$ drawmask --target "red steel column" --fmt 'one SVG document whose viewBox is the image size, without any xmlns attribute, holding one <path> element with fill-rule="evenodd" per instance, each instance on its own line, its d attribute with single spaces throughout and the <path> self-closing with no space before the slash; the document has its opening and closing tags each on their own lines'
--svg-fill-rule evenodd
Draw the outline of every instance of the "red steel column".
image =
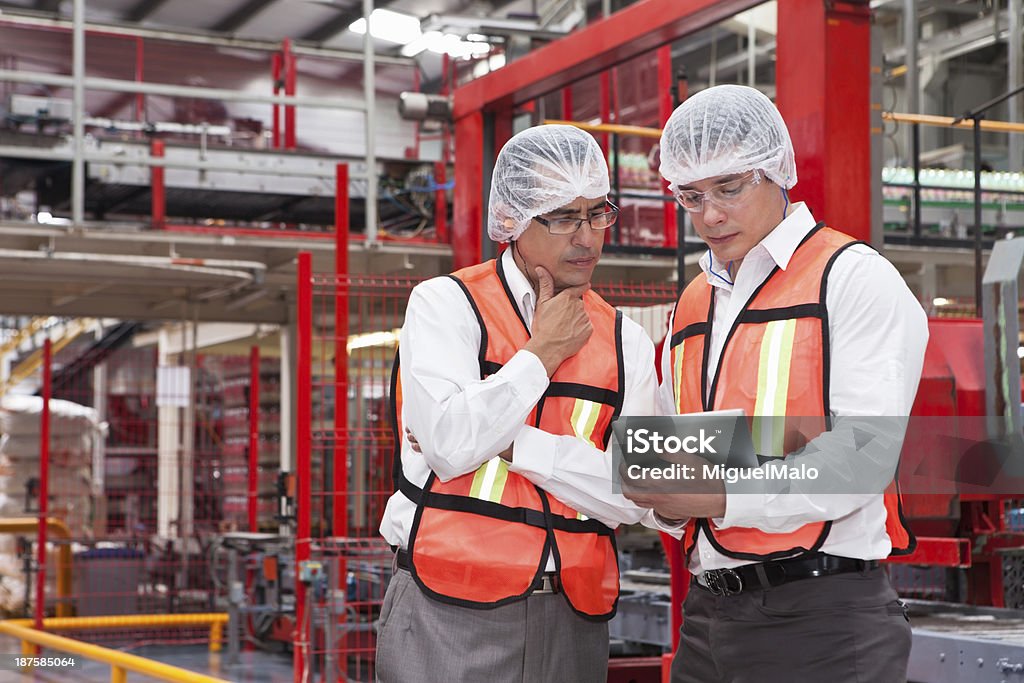
<svg viewBox="0 0 1024 683">
<path fill-rule="evenodd" d="M 455 134 L 456 158 L 458 162 L 455 166 L 454 211 L 451 233 L 452 238 L 453 266 L 455 270 L 479 263 L 482 252 L 483 215 L 482 183 L 483 163 L 483 112 L 475 111 L 455 121 Z"/>
<path fill-rule="evenodd" d="M 50 401 L 52 394 L 52 341 L 48 338 L 44 341 L 42 375 L 42 402 L 40 436 L 40 473 L 38 526 L 37 535 L 37 560 L 36 591 L 34 615 L 34 628 L 42 630 L 45 613 L 46 560 L 49 468 L 50 448 Z"/>
<path fill-rule="evenodd" d="M 657 58 L 658 116 L 659 127 L 664 127 L 673 110 L 673 99 L 672 94 L 675 85 L 672 71 L 671 46 L 667 45 L 658 49 Z M 677 245 L 677 206 L 675 201 L 665 201 L 663 213 L 663 246 L 674 249 Z M 659 177 L 659 181 L 667 194 L 667 182 Z"/>
<path fill-rule="evenodd" d="M 297 328 L 296 407 L 295 411 L 296 427 L 295 500 L 297 519 L 295 550 L 295 565 L 297 574 L 303 562 L 310 558 L 311 531 L 311 506 L 312 394 L 312 276 L 311 253 L 303 252 L 298 255 L 297 292 Z M 309 626 L 306 622 L 306 586 L 296 578 L 295 584 L 296 600 L 296 618 L 293 636 L 293 671 L 296 681 L 302 681 L 305 669 L 305 657 L 310 653 Z"/>
<path fill-rule="evenodd" d="M 438 243 L 449 243 L 449 233 L 447 219 L 447 197 L 446 190 L 440 187 L 435 192 L 435 229 Z M 443 187 L 446 183 L 446 164 L 443 160 L 434 164 L 434 171 L 435 185 Z"/>
<path fill-rule="evenodd" d="M 346 164 L 337 164 L 336 171 L 335 220 L 336 226 L 335 289 L 335 340 L 334 351 L 335 367 L 334 434 L 334 460 L 332 490 L 332 530 L 334 536 L 346 537 L 348 533 L 348 464 L 347 407 L 348 385 L 347 344 L 349 332 L 349 297 L 350 293 L 348 252 L 349 234 L 348 168 Z M 347 572 L 342 571 L 342 581 Z"/>
<path fill-rule="evenodd" d="M 144 45 L 142 37 L 136 37 L 135 42 L 136 51 L 135 76 L 135 81 L 141 83 L 144 78 Z M 135 118 L 136 122 L 141 122 L 146 120 L 146 108 L 145 103 L 146 101 L 144 93 L 137 93 L 135 99 Z"/>
<path fill-rule="evenodd" d="M 605 70 L 600 73 L 599 82 L 599 109 L 600 123 L 606 124 L 611 122 L 611 96 L 610 71 Z M 609 159 L 612 151 L 610 148 L 610 138 L 608 133 L 601 133 L 598 138 L 602 148 Z M 611 184 L 614 186 L 614 179 Z"/>
<path fill-rule="evenodd" d="M 281 53 L 273 53 L 271 61 L 273 94 L 278 96 L 281 92 L 283 63 L 283 59 Z M 281 126 L 280 105 L 276 103 L 272 105 L 272 147 L 278 150 L 281 146 Z"/>
<path fill-rule="evenodd" d="M 285 95 L 294 97 L 296 93 L 297 78 L 296 59 L 292 51 L 291 40 L 286 38 L 283 42 L 283 56 L 284 82 Z M 285 149 L 292 150 L 297 147 L 296 126 L 296 109 L 294 105 L 286 105 L 284 112 L 284 141 Z"/>
<path fill-rule="evenodd" d="M 259 444 L 260 380 L 260 354 L 259 347 L 255 345 L 251 347 L 250 358 L 249 424 L 248 473 L 248 489 L 247 508 L 249 531 L 258 532 L 258 478 Z"/>
<path fill-rule="evenodd" d="M 816 217 L 858 239 L 871 241 L 870 74 L 870 11 L 867 5 L 840 2 L 826 3 L 821 0 L 788 0 L 778 5 L 777 62 L 777 104 L 788 125 L 795 149 L 799 182 L 791 195 L 794 200 L 805 201 Z"/>
<path fill-rule="evenodd" d="M 163 230 L 166 225 L 165 167 L 154 165 L 151 169 L 151 201 L 152 223 L 154 229 Z M 163 140 L 156 139 L 151 142 L 151 156 L 161 158 L 165 157 L 165 144 Z"/>
</svg>

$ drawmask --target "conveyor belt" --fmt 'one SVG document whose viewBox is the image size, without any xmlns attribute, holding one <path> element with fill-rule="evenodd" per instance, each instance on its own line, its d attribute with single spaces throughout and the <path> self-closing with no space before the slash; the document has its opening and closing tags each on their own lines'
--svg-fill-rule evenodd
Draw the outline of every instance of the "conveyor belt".
<svg viewBox="0 0 1024 683">
<path fill-rule="evenodd" d="M 907 679 L 913 683 L 1024 683 L 1024 613 L 1020 610 L 1009 610 L 917 601 L 910 601 L 913 632 L 913 643 Z"/>
</svg>

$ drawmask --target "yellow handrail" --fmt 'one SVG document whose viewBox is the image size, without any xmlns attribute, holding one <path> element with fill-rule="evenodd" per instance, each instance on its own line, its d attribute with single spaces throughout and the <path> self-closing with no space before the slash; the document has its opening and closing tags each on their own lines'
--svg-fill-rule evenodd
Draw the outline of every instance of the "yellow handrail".
<svg viewBox="0 0 1024 683">
<path fill-rule="evenodd" d="M 119 651 L 36 630 L 27 626 L 0 620 L 0 632 L 21 640 L 23 644 L 30 643 L 54 650 L 75 654 L 111 665 L 111 683 L 125 683 L 126 673 L 130 671 L 173 683 L 229 683 L 224 680 Z"/>
<path fill-rule="evenodd" d="M 224 613 L 190 613 L 186 614 L 123 615 L 76 617 L 50 617 L 43 620 L 43 629 L 57 631 L 80 630 L 95 630 L 113 628 L 152 628 L 194 626 L 210 626 L 210 636 L 209 651 L 220 652 L 223 627 L 228 621 L 228 615 Z M 3 623 L 31 627 L 34 622 L 30 619 L 10 619 Z"/>
<path fill-rule="evenodd" d="M 40 316 L 32 318 L 26 326 L 18 330 L 16 334 L 9 340 L 0 346 L 0 357 L 5 356 L 17 349 L 27 338 L 34 335 L 44 328 L 47 323 L 51 320 L 51 316 Z"/>
<path fill-rule="evenodd" d="M 0 387 L 0 395 L 4 394 L 9 390 L 32 375 L 43 363 L 43 349 L 36 350 L 10 371 L 8 379 Z M 89 326 L 96 321 L 92 318 L 77 318 L 67 324 L 62 336 L 53 341 L 51 352 L 56 354 L 86 331 Z"/>
<path fill-rule="evenodd" d="M 905 123 L 916 123 L 930 126 L 964 128 L 969 129 L 973 127 L 973 120 L 965 119 L 954 125 L 954 118 L 943 116 L 889 112 L 882 112 L 882 119 Z M 992 131 L 1012 133 L 1019 133 L 1024 132 L 1024 124 L 1009 122 L 983 119 L 980 123 L 980 128 L 984 131 Z"/>
<path fill-rule="evenodd" d="M 615 124 L 591 124 L 583 122 L 549 119 L 545 119 L 543 124 L 552 124 L 571 125 L 589 132 L 600 133 L 615 133 L 652 138 L 660 138 L 663 129 L 657 128 Z M 943 127 L 972 128 L 973 120 L 967 119 L 953 125 L 954 117 L 919 114 L 913 114 L 893 112 L 882 112 L 882 118 L 886 120 L 905 123 L 918 123 L 924 125 Z M 1024 124 L 1011 122 L 991 120 L 981 120 L 981 130 L 1014 133 L 1024 132 Z"/>
<path fill-rule="evenodd" d="M 70 599 L 72 583 L 72 558 L 71 547 L 69 543 L 63 543 L 58 546 L 58 554 L 56 584 L 57 596 L 58 600 L 56 609 L 58 617 L 70 617 L 72 610 Z M 12 534 L 38 531 L 38 518 L 0 518 L 0 534 Z M 66 540 L 70 539 L 71 535 L 68 528 L 62 520 L 56 518 L 48 517 L 46 521 L 47 529 L 53 532 L 54 536 Z"/>
<path fill-rule="evenodd" d="M 663 129 L 639 126 L 616 124 L 592 124 L 574 121 L 547 119 L 542 123 L 549 124 L 571 125 L 589 132 L 599 132 L 614 133 L 626 135 L 633 135 L 641 137 L 660 139 Z"/>
</svg>

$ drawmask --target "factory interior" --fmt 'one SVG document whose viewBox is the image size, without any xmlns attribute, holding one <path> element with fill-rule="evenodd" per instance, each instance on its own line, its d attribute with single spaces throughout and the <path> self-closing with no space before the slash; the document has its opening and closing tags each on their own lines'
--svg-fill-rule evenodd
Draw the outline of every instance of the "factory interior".
<svg viewBox="0 0 1024 683">
<path fill-rule="evenodd" d="M 378 530 L 393 482 L 392 366 L 410 292 L 420 282 L 496 257 L 500 247 L 487 237 L 487 206 L 495 155 L 513 134 L 540 123 L 570 123 L 592 134 L 606 157 L 618 220 L 607 232 L 592 288 L 642 326 L 660 350 L 680 287 L 698 275 L 706 246 L 658 173 L 660 131 L 674 109 L 694 93 L 719 84 L 751 85 L 773 100 L 790 126 L 800 179 L 791 196 L 893 262 L 928 316 L 929 343 L 912 415 L 953 425 L 1003 409 L 1021 432 L 1021 342 L 1018 285 L 1024 254 L 1024 13 L 1020 0 L 91 0 L 0 0 L 0 654 L 42 656 L 51 665 L 0 668 L 0 681 L 209 681 L 323 683 L 374 681 L 377 626 L 395 555 Z M 913 639 L 907 678 L 914 683 L 1024 683 L 1024 489 L 906 495 L 903 512 L 918 540 L 915 552 L 882 563 L 910 610 Z M 621 593 L 610 633 L 609 683 L 667 682 L 687 582 L 677 539 L 637 525 L 616 530 Z"/>
</svg>

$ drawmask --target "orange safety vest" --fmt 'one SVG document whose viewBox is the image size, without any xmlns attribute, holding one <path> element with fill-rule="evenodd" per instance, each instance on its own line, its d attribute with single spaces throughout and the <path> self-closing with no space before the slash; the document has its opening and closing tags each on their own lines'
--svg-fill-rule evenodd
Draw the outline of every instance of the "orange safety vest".
<svg viewBox="0 0 1024 683">
<path fill-rule="evenodd" d="M 729 332 L 709 389 L 708 385 L 709 341 L 714 315 L 713 287 L 703 275 L 694 279 L 682 293 L 676 305 L 670 346 L 675 407 L 678 413 L 741 408 L 751 417 L 754 447 L 761 457 L 783 457 L 797 450 L 826 429 L 829 414 L 830 349 L 826 291 L 828 273 L 838 254 L 858 241 L 819 223 L 801 242 L 785 271 L 775 267 L 746 303 Z M 832 522 L 809 523 L 788 533 L 767 533 L 755 528 L 717 528 L 710 519 L 691 519 L 686 530 L 686 556 L 690 556 L 700 530 L 720 553 L 733 558 L 757 561 L 787 557 L 818 551 L 828 536 Z M 898 488 L 895 481 L 885 490 L 886 531 L 892 541 L 892 555 L 912 552 L 916 542 L 903 519 Z"/>
<path fill-rule="evenodd" d="M 619 594 L 617 554 L 613 529 L 580 513 L 514 472 L 497 456 L 474 471 L 443 482 L 431 471 L 422 489 L 409 482 L 403 473 L 400 454 L 401 380 L 397 354 L 391 384 L 396 443 L 394 466 L 395 487 L 417 505 L 407 549 L 414 579 L 426 595 L 444 602 L 474 608 L 496 607 L 526 598 L 540 585 L 549 551 L 553 556 L 564 596 L 579 615 L 595 620 L 609 620 L 615 613 Z M 621 411 L 624 389 L 621 314 L 590 290 L 584 295 L 584 305 L 594 330 L 584 347 L 561 365 L 525 423 L 552 434 L 574 436 L 590 443 L 603 454 L 611 434 L 611 422 Z M 479 358 L 481 380 L 498 371 L 531 337 L 513 299 L 499 258 L 452 273 L 474 309 L 481 331 Z"/>
</svg>

